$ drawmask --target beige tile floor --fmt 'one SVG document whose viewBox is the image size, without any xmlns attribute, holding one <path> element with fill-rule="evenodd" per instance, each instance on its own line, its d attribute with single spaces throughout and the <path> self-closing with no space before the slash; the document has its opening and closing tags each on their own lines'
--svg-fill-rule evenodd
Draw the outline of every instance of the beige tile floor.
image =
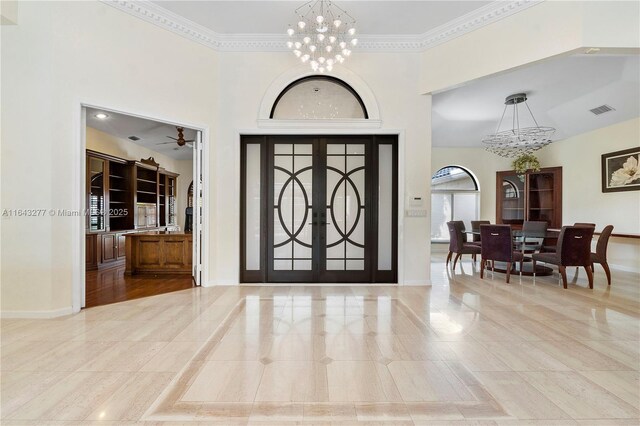
<svg viewBox="0 0 640 426">
<path fill-rule="evenodd" d="M 2 320 L 0 331 L 1 424 L 26 424 L 312 424 L 341 424 L 603 425 L 640 424 L 640 280 L 638 275 L 615 271 L 613 285 L 608 289 L 603 273 L 597 271 L 595 289 L 589 291 L 582 271 L 566 291 L 559 286 L 557 276 L 534 279 L 514 277 L 508 286 L 500 273 L 480 281 L 476 266 L 466 260 L 453 272 L 438 258 L 431 264 L 433 287 L 339 286 L 222 287 L 190 290 L 85 310 L 76 315 L 53 320 Z"/>
</svg>

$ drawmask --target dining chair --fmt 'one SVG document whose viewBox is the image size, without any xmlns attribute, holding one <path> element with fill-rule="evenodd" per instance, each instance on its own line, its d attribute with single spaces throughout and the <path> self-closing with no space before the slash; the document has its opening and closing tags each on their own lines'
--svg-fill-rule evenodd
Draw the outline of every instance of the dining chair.
<svg viewBox="0 0 640 426">
<path fill-rule="evenodd" d="M 548 224 L 546 221 L 524 221 L 522 229 L 523 236 L 521 241 L 516 241 L 516 248 L 523 253 L 532 253 L 541 250 L 545 235 L 547 230 Z M 528 234 L 530 235 L 529 237 L 525 236 Z M 537 237 L 539 235 L 542 237 Z"/>
<path fill-rule="evenodd" d="M 516 261 L 520 261 L 520 276 L 522 273 L 522 262 L 524 257 L 522 253 L 513 250 L 513 239 L 511 227 L 508 225 L 496 225 L 484 224 L 480 226 L 481 239 L 482 243 L 481 248 L 481 263 L 480 276 L 483 280 L 486 262 L 490 260 L 492 263 L 492 270 L 495 261 L 503 262 L 507 262 L 506 273 L 506 283 L 509 283 L 512 264 Z"/>
<path fill-rule="evenodd" d="M 467 236 L 465 232 L 466 228 L 464 222 L 462 221 L 456 221 L 450 221 L 451 224 L 452 223 L 461 228 L 463 235 L 463 242 L 467 242 Z M 446 260 L 446 266 L 451 261 L 453 253 L 454 253 L 453 248 L 455 243 L 452 238 L 450 238 L 449 243 L 449 251 Z M 447 226 L 448 224 L 449 222 L 447 222 Z"/>
<path fill-rule="evenodd" d="M 589 284 L 589 288 L 593 289 L 593 275 L 591 259 L 591 241 L 594 231 L 592 227 L 576 226 L 563 226 L 559 235 L 556 251 L 555 253 L 535 253 L 532 255 L 534 278 L 535 279 L 536 262 L 542 262 L 557 265 L 563 282 L 563 288 L 567 288 L 566 266 L 580 266 L 584 267 L 587 273 Z"/>
<path fill-rule="evenodd" d="M 476 232 L 480 232 L 480 227 L 481 225 L 490 224 L 490 221 L 486 220 L 479 220 L 477 221 L 471 221 L 471 227 L 472 231 Z M 471 242 L 469 243 L 475 243 L 476 245 L 480 245 L 481 241 L 481 235 L 477 234 L 473 234 L 473 237 Z"/>
<path fill-rule="evenodd" d="M 544 245 L 541 251 L 546 252 L 555 252 L 556 250 L 556 245 Z M 577 222 L 573 224 L 575 225 L 573 226 L 582 226 L 591 227 L 595 229 L 596 225 L 595 223 L 583 223 Z"/>
<path fill-rule="evenodd" d="M 604 270 L 607 277 L 608 285 L 611 286 L 611 274 L 609 266 L 607 262 L 607 252 L 608 242 L 613 230 L 614 226 L 612 225 L 607 225 L 602 231 L 599 236 L 596 246 L 596 252 L 591 252 L 591 268 L 594 272 L 594 263 L 598 263 L 601 264 Z"/>
<path fill-rule="evenodd" d="M 456 255 L 453 262 L 453 269 L 454 269 L 459 258 L 464 254 L 472 254 L 474 262 L 477 254 L 480 254 L 480 247 L 469 243 L 466 243 L 464 239 L 464 224 L 460 225 L 461 221 L 451 221 L 447 223 L 450 239 L 449 253 L 446 264 L 448 264 L 454 252 Z"/>
</svg>

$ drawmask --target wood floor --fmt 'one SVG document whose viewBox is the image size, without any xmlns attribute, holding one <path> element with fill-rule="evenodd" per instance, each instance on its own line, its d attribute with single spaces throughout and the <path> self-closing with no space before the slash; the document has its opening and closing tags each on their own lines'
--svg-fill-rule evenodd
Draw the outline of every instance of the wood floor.
<svg viewBox="0 0 640 426">
<path fill-rule="evenodd" d="M 138 275 L 129 276 L 125 275 L 125 264 L 106 269 L 86 272 L 86 307 L 92 307 L 151 296 L 192 288 L 193 284 L 191 276 L 178 274 L 154 276 Z"/>
<path fill-rule="evenodd" d="M 607 287 L 605 275 L 597 268 L 594 289 L 589 291 L 583 271 L 563 290 L 557 276 L 537 278 L 515 276 L 507 286 L 501 273 L 480 280 L 477 266 L 465 259 L 455 272 L 444 267 L 444 256 L 431 263 L 433 287 L 359 286 L 261 286 L 197 288 L 83 310 L 77 315 L 51 320 L 1 320 L 1 424 L 182 424 L 267 425 L 309 424 L 320 425 L 369 424 L 406 425 L 637 425 L 640 421 L 640 280 L 637 274 L 614 271 L 612 287 Z"/>
</svg>

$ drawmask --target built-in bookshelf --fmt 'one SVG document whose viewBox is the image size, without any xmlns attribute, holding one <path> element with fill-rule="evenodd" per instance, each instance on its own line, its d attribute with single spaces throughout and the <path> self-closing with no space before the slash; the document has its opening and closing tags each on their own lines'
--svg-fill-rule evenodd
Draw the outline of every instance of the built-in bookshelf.
<svg viewBox="0 0 640 426">
<path fill-rule="evenodd" d="M 93 151 L 87 149 L 87 207 L 88 211 L 87 230 L 91 232 L 112 231 L 122 231 L 146 228 L 157 228 L 163 226 L 176 225 L 175 208 L 176 187 L 178 174 L 165 170 L 152 159 L 136 161 L 124 159 Z"/>
<path fill-rule="evenodd" d="M 109 201 L 108 205 L 109 229 L 114 231 L 121 230 L 131 229 L 133 224 L 131 206 L 132 198 L 130 180 L 131 172 L 129 167 L 125 161 L 109 160 Z"/>
<path fill-rule="evenodd" d="M 158 170 L 148 169 L 141 165 L 135 164 L 136 176 L 136 202 L 139 203 L 152 204 L 158 203 Z"/>
<path fill-rule="evenodd" d="M 176 188 L 178 174 L 165 170 L 151 158 L 137 161 L 125 159 L 94 151 L 87 150 L 86 165 L 87 210 L 86 241 L 86 270 L 110 267 L 126 259 L 126 234 L 133 232 L 160 229 L 176 224 L 175 215 L 175 204 Z"/>
</svg>

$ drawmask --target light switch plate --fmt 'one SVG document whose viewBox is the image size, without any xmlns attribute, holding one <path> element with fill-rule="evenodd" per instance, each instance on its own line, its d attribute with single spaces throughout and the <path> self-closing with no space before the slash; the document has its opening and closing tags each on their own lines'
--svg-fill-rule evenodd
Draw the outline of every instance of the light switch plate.
<svg viewBox="0 0 640 426">
<path fill-rule="evenodd" d="M 410 209 L 406 211 L 406 216 L 409 217 L 427 217 L 428 215 L 428 211 L 423 209 Z"/>
</svg>

